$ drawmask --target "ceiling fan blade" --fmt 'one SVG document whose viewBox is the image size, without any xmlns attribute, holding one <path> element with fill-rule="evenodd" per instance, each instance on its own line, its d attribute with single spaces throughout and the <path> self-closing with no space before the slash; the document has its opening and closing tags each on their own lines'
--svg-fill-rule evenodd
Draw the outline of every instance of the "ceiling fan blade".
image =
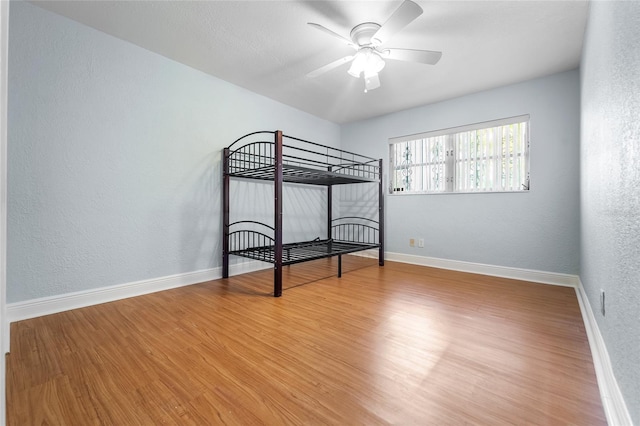
<svg viewBox="0 0 640 426">
<path fill-rule="evenodd" d="M 372 39 L 375 43 L 382 44 L 389 40 L 391 37 L 410 23 L 423 13 L 422 7 L 410 0 L 405 0 L 400 6 L 373 36 Z"/>
<path fill-rule="evenodd" d="M 308 73 L 306 77 L 314 78 L 327 72 L 339 66 L 347 63 L 353 60 L 354 56 L 346 56 L 346 57 L 339 59 Z"/>
<path fill-rule="evenodd" d="M 340 40 L 344 43 L 355 48 L 357 48 L 351 40 L 346 38 L 335 32 L 319 24 L 315 23 L 310 23 L 309 21 L 308 25 L 334 37 Z"/>
<path fill-rule="evenodd" d="M 375 89 L 380 87 L 380 82 L 378 73 L 373 73 L 375 74 L 367 75 L 364 77 L 365 83 L 365 92 Z"/>
<path fill-rule="evenodd" d="M 433 51 L 410 49 L 394 49 L 385 49 L 382 56 L 386 59 L 390 59 L 402 61 L 421 63 L 431 65 L 435 65 L 440 59 L 443 53 L 438 51 Z"/>
</svg>

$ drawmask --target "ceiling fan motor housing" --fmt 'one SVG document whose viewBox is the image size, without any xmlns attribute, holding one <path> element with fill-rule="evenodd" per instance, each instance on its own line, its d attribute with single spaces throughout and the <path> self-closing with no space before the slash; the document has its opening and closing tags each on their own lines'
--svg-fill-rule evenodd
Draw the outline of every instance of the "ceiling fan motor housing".
<svg viewBox="0 0 640 426">
<path fill-rule="evenodd" d="M 381 26 L 378 24 L 370 22 L 366 22 L 358 25 L 354 27 L 351 31 L 350 36 L 353 42 L 359 46 L 366 46 L 372 44 L 372 38 L 380 28 Z"/>
</svg>

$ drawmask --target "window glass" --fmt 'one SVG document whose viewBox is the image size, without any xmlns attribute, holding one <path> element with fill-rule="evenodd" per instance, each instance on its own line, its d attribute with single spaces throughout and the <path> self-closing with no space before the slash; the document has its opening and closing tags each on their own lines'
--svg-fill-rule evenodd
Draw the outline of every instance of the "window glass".
<svg viewBox="0 0 640 426">
<path fill-rule="evenodd" d="M 390 144 L 390 190 L 391 194 L 463 192 L 500 192 L 527 191 L 529 187 L 529 116 L 519 116 L 505 119 L 391 139 Z"/>
</svg>

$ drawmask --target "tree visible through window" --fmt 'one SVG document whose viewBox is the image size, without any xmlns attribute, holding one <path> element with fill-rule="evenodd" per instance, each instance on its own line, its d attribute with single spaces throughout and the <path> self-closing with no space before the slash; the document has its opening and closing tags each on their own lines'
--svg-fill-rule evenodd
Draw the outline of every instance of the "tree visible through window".
<svg viewBox="0 0 640 426">
<path fill-rule="evenodd" d="M 415 193 L 527 191 L 529 187 L 529 116 L 527 115 L 398 138 L 390 139 L 390 193 Z"/>
</svg>

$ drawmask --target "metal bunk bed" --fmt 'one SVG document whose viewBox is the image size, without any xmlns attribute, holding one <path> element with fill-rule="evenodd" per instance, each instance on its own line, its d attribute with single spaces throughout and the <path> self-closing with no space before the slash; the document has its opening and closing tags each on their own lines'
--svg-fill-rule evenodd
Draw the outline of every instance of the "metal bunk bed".
<svg viewBox="0 0 640 426">
<path fill-rule="evenodd" d="M 274 297 L 282 296 L 282 267 L 307 261 L 338 256 L 338 278 L 342 273 L 342 255 L 372 249 L 378 249 L 378 264 L 384 266 L 384 220 L 382 176 L 382 159 L 376 159 L 285 135 L 279 130 L 254 132 L 241 137 L 223 151 L 223 278 L 229 278 L 229 256 L 234 255 L 274 264 Z M 327 215 L 327 238 L 293 243 L 283 243 L 282 202 L 282 188 L 284 182 L 291 183 L 326 186 L 328 192 Z M 230 222 L 230 188 L 231 178 L 254 179 L 274 182 L 274 226 L 254 221 L 242 221 Z M 378 183 L 378 220 L 351 216 L 332 219 L 332 189 L 334 185 L 356 184 L 357 183 Z"/>
</svg>

